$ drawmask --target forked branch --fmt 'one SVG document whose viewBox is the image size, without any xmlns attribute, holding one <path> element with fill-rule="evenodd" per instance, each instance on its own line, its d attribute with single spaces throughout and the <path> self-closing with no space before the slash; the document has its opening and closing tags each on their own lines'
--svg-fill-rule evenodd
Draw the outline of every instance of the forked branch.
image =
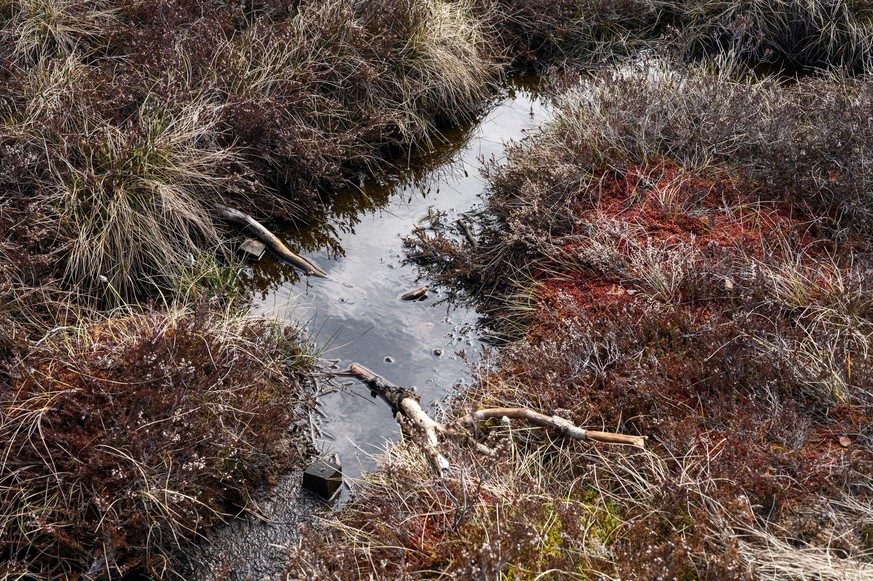
<svg viewBox="0 0 873 581">
<path fill-rule="evenodd" d="M 347 373 L 356 377 L 366 384 L 397 412 L 402 413 L 412 422 L 424 437 L 424 449 L 435 469 L 441 473 L 448 469 L 450 463 L 439 450 L 439 435 L 457 437 L 463 434 L 457 430 L 435 421 L 422 409 L 416 396 L 408 389 L 395 385 L 362 365 L 353 362 Z M 623 444 L 644 448 L 647 437 L 589 430 L 578 427 L 568 420 L 557 416 L 550 416 L 525 408 L 490 408 L 477 411 L 462 418 L 457 424 L 471 429 L 480 422 L 495 418 L 521 419 L 536 425 L 554 429 L 564 436 L 579 440 L 587 440 L 615 444 Z M 480 446 L 484 450 L 488 449 Z"/>
</svg>

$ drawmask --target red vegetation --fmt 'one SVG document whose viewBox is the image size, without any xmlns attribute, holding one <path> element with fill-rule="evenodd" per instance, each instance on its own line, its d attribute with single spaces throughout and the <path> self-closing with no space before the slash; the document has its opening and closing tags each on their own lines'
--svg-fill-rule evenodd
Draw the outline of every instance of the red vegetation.
<svg viewBox="0 0 873 581">
<path fill-rule="evenodd" d="M 870 388 L 870 373 L 856 374 L 842 366 L 851 386 L 847 401 L 830 401 L 799 386 L 789 370 L 793 354 L 768 352 L 758 341 L 777 336 L 788 343 L 822 331 L 806 315 L 775 305 L 766 283 L 747 272 L 754 265 L 778 267 L 786 258 L 786 246 L 797 250 L 792 268 L 817 274 L 809 281 L 811 301 L 840 289 L 838 276 L 852 259 L 822 267 L 821 258 L 853 256 L 863 244 L 858 236 L 845 243 L 817 237 L 806 218 L 787 202 L 760 204 L 731 181 L 714 177 L 683 175 L 682 169 L 670 164 L 608 174 L 573 206 L 580 228 L 559 247 L 562 255 L 539 272 L 528 342 L 521 348 L 510 347 L 501 359 L 505 368 L 497 374 L 508 384 L 525 386 L 553 408 L 573 409 L 577 419 L 598 418 L 597 422 L 650 436 L 659 454 L 678 459 L 694 454 L 718 486 L 709 493 L 725 505 L 747 497 L 754 518 L 785 528 L 800 542 L 827 534 L 828 524 L 809 517 L 810 509 L 821 497 L 838 498 L 857 474 L 869 474 L 873 467 L 871 447 L 854 442 L 869 426 L 873 404 L 864 393 Z M 632 248 L 683 246 L 693 255 L 688 266 L 707 273 L 708 292 L 696 287 L 665 304 L 647 289 L 588 260 L 583 270 L 575 260 L 599 224 L 613 221 L 628 225 L 614 241 L 615 260 L 635 261 Z M 657 533 L 658 515 L 636 521 L 619 542 L 619 571 L 639 576 L 645 546 L 664 557 L 649 573 L 661 574 L 666 562 L 680 572 L 690 565 L 691 553 L 676 557 L 678 528 L 673 524 Z M 729 547 L 705 549 L 706 530 L 720 525 L 698 510 L 682 528 L 695 550 L 721 560 Z M 591 365 L 592 347 L 580 348 L 580 341 L 602 351 L 607 345 L 614 345 L 614 358 L 599 366 Z M 667 490 L 662 508 L 668 515 L 685 502 Z M 848 535 L 842 539 L 842 550 L 852 553 L 862 547 Z M 721 574 L 704 562 L 708 574 Z M 668 189 L 670 205 L 662 203 Z"/>
<path fill-rule="evenodd" d="M 725 254 L 740 250 L 747 259 L 760 258 L 768 242 L 777 237 L 797 233 L 800 242 L 808 245 L 813 242 L 801 217 L 787 203 L 758 204 L 754 197 L 746 194 L 735 181 L 724 175 L 687 172 L 670 161 L 652 165 L 636 167 L 621 172 L 613 170 L 601 177 L 589 193 L 574 204 L 576 223 L 581 224 L 570 237 L 577 240 L 561 247 L 560 252 L 571 261 L 598 223 L 613 222 L 624 225 L 621 237 L 614 239 L 614 247 L 623 258 L 633 260 L 631 249 L 643 246 L 668 248 L 683 245 L 700 256 L 700 267 L 723 258 Z M 537 289 L 537 297 L 548 316 L 536 316 L 533 320 L 559 320 L 582 312 L 591 317 L 614 306 L 629 304 L 642 290 L 620 276 L 591 269 L 581 270 L 573 268 L 556 272 L 551 267 L 536 277 L 542 286 Z M 714 290 L 730 290 L 734 284 L 732 279 L 713 277 L 710 282 Z M 731 300 L 731 293 L 717 293 L 709 298 Z"/>
</svg>

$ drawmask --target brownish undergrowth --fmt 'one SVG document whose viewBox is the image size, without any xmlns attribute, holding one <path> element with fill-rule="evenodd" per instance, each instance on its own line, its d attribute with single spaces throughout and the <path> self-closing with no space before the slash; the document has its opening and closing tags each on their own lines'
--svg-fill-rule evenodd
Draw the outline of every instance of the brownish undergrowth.
<svg viewBox="0 0 873 581">
<path fill-rule="evenodd" d="M 310 403 L 298 376 L 305 361 L 295 332 L 259 321 L 226 318 L 204 303 L 191 311 L 130 313 L 80 328 L 58 328 L 4 369 L 0 390 L 0 436 L 3 442 L 0 479 L 0 574 L 11 576 L 114 578 L 135 569 L 160 577 L 172 570 L 180 553 L 209 526 L 245 507 L 251 492 L 306 456 L 302 438 L 287 428 L 307 416 Z"/>
<path fill-rule="evenodd" d="M 872 170 L 862 153 L 869 125 L 862 117 L 872 110 L 865 83 L 831 78 L 784 86 L 771 80 L 740 82 L 698 69 L 677 69 L 651 63 L 586 78 L 563 94 L 556 120 L 540 135 L 510 147 L 508 164 L 487 167 L 491 189 L 475 249 L 445 233 L 418 243 L 412 253 L 444 281 L 474 292 L 507 342 L 478 372 L 477 382 L 462 394 L 451 413 L 460 414 L 470 407 L 523 406 L 567 417 L 578 425 L 650 436 L 648 453 L 553 441 L 548 434 L 504 424 L 488 427 L 482 435 L 501 451 L 490 460 L 454 448 L 455 471 L 443 481 L 428 474 L 424 463 L 398 464 L 396 456 L 416 455 L 403 446 L 388 452 L 386 467 L 373 477 L 372 490 L 302 543 L 289 570 L 300 573 L 313 566 L 324 575 L 438 576 L 683 579 L 790 578 L 864 578 L 871 573 L 871 497 L 873 384 L 869 358 L 873 328 L 868 197 L 863 186 Z M 815 107 L 797 110 L 797 103 L 813 103 L 813 93 L 828 96 Z"/>
</svg>

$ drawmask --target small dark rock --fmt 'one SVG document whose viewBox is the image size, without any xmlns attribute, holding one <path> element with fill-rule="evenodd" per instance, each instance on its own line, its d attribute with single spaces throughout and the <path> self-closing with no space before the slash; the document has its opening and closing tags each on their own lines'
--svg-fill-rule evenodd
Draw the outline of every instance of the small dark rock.
<svg viewBox="0 0 873 581">
<path fill-rule="evenodd" d="M 316 494 L 326 500 L 330 499 L 340 487 L 342 483 L 342 473 L 341 468 L 338 463 L 332 460 L 323 458 L 319 458 L 314 461 L 304 472 L 303 476 L 302 487 Z"/>
</svg>

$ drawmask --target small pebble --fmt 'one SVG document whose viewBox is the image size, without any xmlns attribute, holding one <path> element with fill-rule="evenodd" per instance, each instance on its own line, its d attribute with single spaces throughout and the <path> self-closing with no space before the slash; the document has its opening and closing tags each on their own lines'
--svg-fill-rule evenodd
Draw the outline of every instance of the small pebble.
<svg viewBox="0 0 873 581">
<path fill-rule="evenodd" d="M 393 363 L 394 361 L 393 357 L 387 356 L 384 359 L 384 361 L 387 363 Z"/>
<path fill-rule="evenodd" d="M 440 357 L 443 355 L 443 349 L 441 348 L 434 348 L 432 351 L 433 355 Z"/>
</svg>

